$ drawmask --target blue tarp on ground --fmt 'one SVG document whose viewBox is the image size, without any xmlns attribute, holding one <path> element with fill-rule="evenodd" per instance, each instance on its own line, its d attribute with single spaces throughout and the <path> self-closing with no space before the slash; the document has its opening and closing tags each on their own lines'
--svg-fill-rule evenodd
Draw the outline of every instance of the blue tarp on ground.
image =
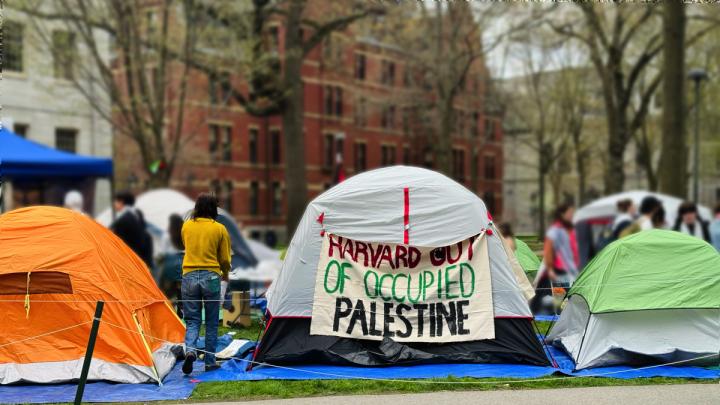
<svg viewBox="0 0 720 405">
<path fill-rule="evenodd" d="M 86 384 L 83 400 L 85 402 L 141 402 L 159 400 L 181 400 L 189 398 L 196 384 L 194 378 L 202 371 L 197 371 L 190 377 L 183 376 L 179 363 L 166 377 L 161 387 L 156 384 L 118 384 L 103 382 L 97 382 Z M 0 386 L 0 403 L 41 403 L 74 402 L 77 385 L 73 384 L 35 385 L 22 385 Z M 202 370 L 202 366 L 199 362 L 195 370 Z"/>
<path fill-rule="evenodd" d="M 221 369 L 201 375 L 198 379 L 202 381 L 248 381 L 273 379 L 296 380 L 323 379 L 417 379 L 455 377 L 494 378 L 532 378 L 545 377 L 557 373 L 572 376 L 592 376 L 618 378 L 622 379 L 652 377 L 669 377 L 711 379 L 720 378 L 720 370 L 697 367 L 680 367 L 664 366 L 641 369 L 629 367 L 606 367 L 574 372 L 574 363 L 566 353 L 554 347 L 549 347 L 549 352 L 559 368 L 510 364 L 447 364 L 379 367 L 351 367 L 320 365 L 308 365 L 280 367 L 257 366 L 250 372 L 244 371 L 248 362 L 236 360 L 225 363 Z"/>
<path fill-rule="evenodd" d="M 23 138 L 4 128 L 0 128 L 0 176 L 18 180 L 29 180 L 38 178 L 57 177 L 75 178 L 80 177 L 108 177 L 112 175 L 113 169 L 112 159 L 83 156 L 58 150 Z"/>
<path fill-rule="evenodd" d="M 664 366 L 641 369 L 629 367 L 609 367 L 573 372 L 574 364 L 571 358 L 560 350 L 550 346 L 549 352 L 559 368 L 537 366 L 498 364 L 448 364 L 378 367 L 348 367 L 321 365 L 309 365 L 280 367 L 258 366 L 249 372 L 245 371 L 247 362 L 235 360 L 224 363 L 221 369 L 206 373 L 201 372 L 203 365 L 199 361 L 196 365 L 196 372 L 190 377 L 182 376 L 179 363 L 166 378 L 162 387 L 152 384 L 116 384 L 100 382 L 87 384 L 83 401 L 90 402 L 141 402 L 157 400 L 181 400 L 190 397 L 196 382 L 223 381 L 362 379 L 394 379 L 398 380 L 440 378 L 449 377 L 504 378 L 517 379 L 549 377 L 556 373 L 572 376 L 621 378 L 676 377 L 681 378 L 720 379 L 720 369 L 709 369 L 697 367 L 680 367 Z M 73 402 L 76 388 L 74 384 L 34 385 L 0 386 L 0 403 L 32 403 Z"/>
<path fill-rule="evenodd" d="M 558 320 L 559 319 L 559 315 L 536 315 L 534 318 L 535 321 L 543 321 L 554 322 Z"/>
</svg>

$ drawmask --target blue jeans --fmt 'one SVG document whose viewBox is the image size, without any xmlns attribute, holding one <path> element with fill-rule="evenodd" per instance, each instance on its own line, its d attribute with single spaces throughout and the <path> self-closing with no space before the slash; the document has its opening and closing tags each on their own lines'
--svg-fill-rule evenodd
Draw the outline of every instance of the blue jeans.
<svg viewBox="0 0 720 405">
<path fill-rule="evenodd" d="M 219 274 L 206 270 L 196 270 L 183 275 L 181 289 L 186 327 L 185 343 L 186 351 L 195 352 L 202 322 L 202 311 L 204 305 L 205 313 L 205 352 L 205 365 L 215 364 L 215 355 L 218 331 L 221 283 L 221 278 Z"/>
</svg>

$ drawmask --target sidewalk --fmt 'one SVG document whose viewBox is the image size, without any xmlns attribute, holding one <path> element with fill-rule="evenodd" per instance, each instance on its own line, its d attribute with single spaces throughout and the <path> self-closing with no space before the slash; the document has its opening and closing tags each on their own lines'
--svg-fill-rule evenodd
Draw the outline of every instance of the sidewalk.
<svg viewBox="0 0 720 405">
<path fill-rule="evenodd" d="M 362 405 L 370 403 L 409 403 L 416 405 L 490 403 L 496 405 L 539 404 L 556 405 L 561 403 L 590 405 L 594 404 L 606 405 L 651 404 L 688 404 L 699 405 L 710 404 L 715 405 L 720 404 L 720 384 L 696 384 L 601 387 L 531 390 L 486 391 L 470 391 L 438 392 L 422 394 L 404 394 L 343 396 L 254 401 L 244 402 L 253 405 Z M 208 403 L 212 405 L 235 404 L 243 402 Z"/>
</svg>

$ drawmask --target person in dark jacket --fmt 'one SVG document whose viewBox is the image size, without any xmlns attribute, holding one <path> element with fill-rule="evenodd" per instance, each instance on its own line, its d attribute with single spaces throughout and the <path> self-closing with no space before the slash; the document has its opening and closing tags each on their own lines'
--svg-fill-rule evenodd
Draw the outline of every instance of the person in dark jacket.
<svg viewBox="0 0 720 405">
<path fill-rule="evenodd" d="M 121 239 L 147 264 L 149 268 L 152 268 L 152 240 L 145 228 L 145 222 L 141 213 L 134 208 L 135 198 L 130 192 L 120 192 L 116 194 L 113 202 L 116 214 L 115 219 L 109 228 Z"/>
<path fill-rule="evenodd" d="M 699 217 L 697 206 L 694 202 L 686 201 L 681 204 L 678 209 L 678 214 L 673 229 L 686 234 L 697 237 L 710 243 L 710 237 L 708 225 L 703 219 Z"/>
</svg>

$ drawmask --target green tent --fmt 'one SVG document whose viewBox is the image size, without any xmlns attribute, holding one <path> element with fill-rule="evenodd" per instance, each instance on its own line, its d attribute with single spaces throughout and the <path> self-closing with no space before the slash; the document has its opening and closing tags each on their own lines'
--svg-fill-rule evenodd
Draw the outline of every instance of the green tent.
<svg viewBox="0 0 720 405">
<path fill-rule="evenodd" d="M 515 255 L 526 274 L 531 273 L 536 273 L 540 266 L 540 261 L 538 257 L 530 248 L 525 242 L 515 237 Z"/>
<path fill-rule="evenodd" d="M 717 362 L 720 344 L 720 254 L 710 245 L 701 239 L 674 231 L 649 229 L 613 242 L 600 252 L 585 268 L 568 293 L 569 301 L 557 323 L 548 336 L 549 341 L 564 348 L 575 360 L 577 369 L 599 366 L 696 360 L 699 365 L 704 360 Z"/>
</svg>

